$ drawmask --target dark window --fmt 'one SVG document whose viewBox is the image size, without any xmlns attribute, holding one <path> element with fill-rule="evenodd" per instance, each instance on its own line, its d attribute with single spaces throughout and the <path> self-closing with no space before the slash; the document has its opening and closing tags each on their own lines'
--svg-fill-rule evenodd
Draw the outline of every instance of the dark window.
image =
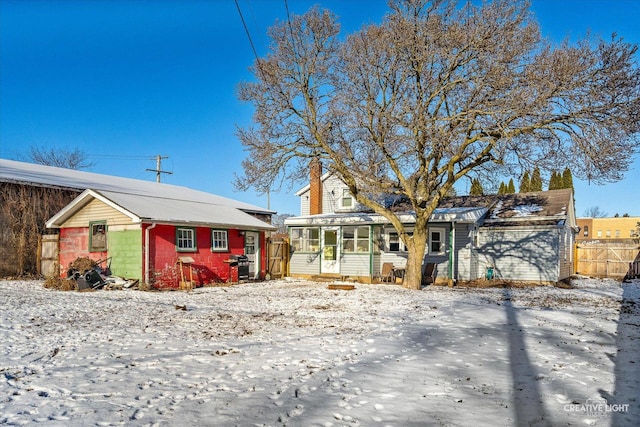
<svg viewBox="0 0 640 427">
<path fill-rule="evenodd" d="M 105 221 L 98 222 L 90 222 L 90 231 L 89 252 L 102 252 L 107 250 L 107 227 Z"/>
</svg>

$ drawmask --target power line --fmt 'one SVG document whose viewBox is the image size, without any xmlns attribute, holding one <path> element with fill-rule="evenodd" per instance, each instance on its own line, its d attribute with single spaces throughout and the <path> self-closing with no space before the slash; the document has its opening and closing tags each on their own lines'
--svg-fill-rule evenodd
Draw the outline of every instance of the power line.
<svg viewBox="0 0 640 427">
<path fill-rule="evenodd" d="M 239 5 L 238 0 L 234 0 L 241 20 L 249 41 L 251 47 L 255 57 L 259 65 L 259 59 L 253 42 L 248 28 Z"/>
</svg>

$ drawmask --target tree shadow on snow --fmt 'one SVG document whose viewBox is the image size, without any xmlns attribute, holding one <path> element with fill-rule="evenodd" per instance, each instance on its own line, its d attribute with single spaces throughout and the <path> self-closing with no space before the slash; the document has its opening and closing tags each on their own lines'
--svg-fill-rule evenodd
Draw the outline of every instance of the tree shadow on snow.
<svg viewBox="0 0 640 427">
<path fill-rule="evenodd" d="M 507 317 L 509 356 L 509 363 L 513 385 L 513 405 L 515 413 L 516 425 L 551 425 L 544 404 L 538 381 L 540 379 L 530 359 L 521 326 L 519 325 L 516 311 L 511 301 L 512 297 L 510 288 L 503 291 L 505 312 Z"/>
<path fill-rule="evenodd" d="M 623 292 L 616 332 L 616 342 L 617 354 L 607 354 L 614 363 L 615 387 L 613 394 L 601 389 L 599 391 L 601 396 L 606 402 L 612 414 L 612 425 L 617 426 L 630 425 L 636 425 L 640 417 L 640 355 L 638 351 L 640 344 L 640 324 L 639 320 L 640 310 L 640 301 L 633 294 L 633 289 L 640 287 L 640 282 L 637 280 L 631 283 L 623 283 Z"/>
</svg>

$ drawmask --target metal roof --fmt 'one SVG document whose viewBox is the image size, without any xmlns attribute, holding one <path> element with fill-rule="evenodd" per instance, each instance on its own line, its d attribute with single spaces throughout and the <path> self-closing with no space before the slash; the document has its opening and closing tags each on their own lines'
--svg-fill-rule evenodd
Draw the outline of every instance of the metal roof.
<svg viewBox="0 0 640 427">
<path fill-rule="evenodd" d="M 345 225 L 388 224 L 389 222 L 386 218 L 379 214 L 358 212 L 360 213 L 340 213 L 290 217 L 285 220 L 285 225 L 289 226 L 312 225 Z M 468 207 L 464 208 L 438 208 L 432 213 L 429 222 L 458 222 L 473 223 L 477 222 L 487 213 L 487 209 L 482 207 Z M 411 212 L 397 214 L 403 223 L 411 223 L 415 222 L 415 213 Z"/>
<path fill-rule="evenodd" d="M 68 169 L 15 161 L 0 159 L 0 182 L 6 182 L 31 185 L 80 190 L 91 189 L 140 196 L 144 196 L 205 203 L 214 205 L 229 206 L 246 212 L 266 214 L 275 214 L 275 212 L 258 206 L 186 187 L 154 182 Z"/>
<path fill-rule="evenodd" d="M 88 189 L 86 190 L 47 222 L 47 228 L 55 228 L 59 227 L 76 213 L 92 199 L 97 199 L 130 217 L 133 223 L 148 222 L 201 226 L 261 230 L 276 230 L 274 227 L 250 215 L 231 206 L 198 201 L 175 199 L 164 197 L 158 197 Z"/>
</svg>

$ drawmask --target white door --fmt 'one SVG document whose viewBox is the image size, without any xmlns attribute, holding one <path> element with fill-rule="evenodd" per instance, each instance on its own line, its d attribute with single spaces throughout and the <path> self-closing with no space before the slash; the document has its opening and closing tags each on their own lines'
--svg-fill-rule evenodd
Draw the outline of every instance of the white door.
<svg viewBox="0 0 640 427">
<path fill-rule="evenodd" d="M 245 231 L 245 255 L 247 256 L 249 264 L 249 278 L 255 278 L 260 270 L 260 264 L 259 266 L 260 257 L 259 233 L 255 232 Z"/>
<path fill-rule="evenodd" d="M 321 265 L 321 273 L 329 273 L 336 274 L 340 272 L 339 233 L 339 228 L 322 228 L 322 250 L 321 254 L 322 258 Z"/>
</svg>

